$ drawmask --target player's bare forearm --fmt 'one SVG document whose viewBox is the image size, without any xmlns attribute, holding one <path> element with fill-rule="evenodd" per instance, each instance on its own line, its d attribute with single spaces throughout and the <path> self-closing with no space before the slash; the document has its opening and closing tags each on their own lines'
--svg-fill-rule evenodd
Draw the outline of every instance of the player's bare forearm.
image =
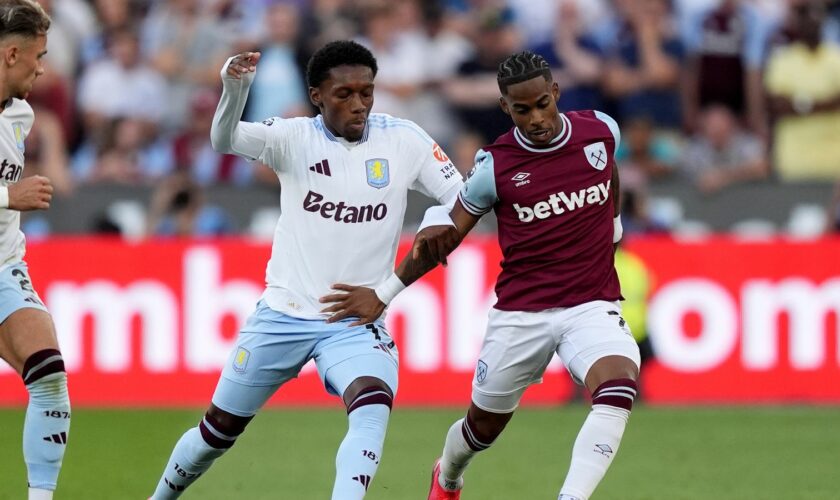
<svg viewBox="0 0 840 500">
<path fill-rule="evenodd" d="M 454 251 L 467 234 L 471 231 L 480 218 L 466 211 L 460 201 L 456 201 L 449 215 L 455 226 L 431 226 L 423 229 L 417 234 L 411 251 L 397 267 L 396 274 L 405 285 L 409 285 L 436 267 L 438 263 L 447 266 L 447 256 Z"/>
</svg>

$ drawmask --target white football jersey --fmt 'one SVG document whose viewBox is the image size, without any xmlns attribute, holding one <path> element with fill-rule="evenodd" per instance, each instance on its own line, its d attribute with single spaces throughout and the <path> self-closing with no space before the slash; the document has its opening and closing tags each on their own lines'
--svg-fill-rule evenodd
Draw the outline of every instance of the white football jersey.
<svg viewBox="0 0 840 500">
<path fill-rule="evenodd" d="M 281 216 L 276 227 L 271 257 L 266 272 L 267 287 L 264 298 L 271 308 L 300 318 L 320 318 L 325 305 L 318 302 L 319 298 L 332 292 L 330 287 L 336 283 L 373 287 L 386 280 L 393 270 L 407 203 L 407 191 L 411 188 L 443 203 L 460 189 L 463 178 L 438 145 L 420 128 L 412 122 L 382 114 L 370 114 L 363 138 L 355 145 L 336 137 L 324 125 L 322 117 L 285 119 L 272 118 L 257 126 L 267 127 L 265 147 L 257 157 L 276 171 L 281 185 Z"/>
<path fill-rule="evenodd" d="M 32 109 L 26 101 L 13 98 L 11 103 L 0 114 L 0 185 L 8 186 L 17 182 L 21 179 L 24 166 L 24 142 L 32 127 L 34 120 L 34 114 Z M 10 265 L 21 261 L 25 252 L 25 239 L 23 234 L 20 230 L 20 211 L 0 208 L 0 272 Z"/>
</svg>

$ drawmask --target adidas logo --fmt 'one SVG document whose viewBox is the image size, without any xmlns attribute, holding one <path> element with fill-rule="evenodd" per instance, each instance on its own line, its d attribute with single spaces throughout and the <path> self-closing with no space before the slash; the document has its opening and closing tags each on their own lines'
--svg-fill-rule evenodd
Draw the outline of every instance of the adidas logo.
<svg viewBox="0 0 840 500">
<path fill-rule="evenodd" d="M 186 486 L 182 485 L 178 485 L 171 482 L 166 478 L 164 478 L 164 480 L 168 487 L 174 491 L 180 492 L 185 490 Z"/>
<path fill-rule="evenodd" d="M 331 172 L 328 160 L 325 159 L 319 162 L 314 165 L 309 167 L 310 171 L 314 172 L 328 176 L 331 176 Z"/>
<path fill-rule="evenodd" d="M 50 436 L 43 437 L 44 441 L 52 442 L 58 444 L 67 444 L 67 436 L 66 432 L 62 432 L 59 434 L 53 434 Z"/>
<path fill-rule="evenodd" d="M 367 475 L 360 475 L 352 478 L 354 480 L 359 482 L 364 486 L 365 490 L 367 490 L 372 480 L 371 476 Z"/>
</svg>

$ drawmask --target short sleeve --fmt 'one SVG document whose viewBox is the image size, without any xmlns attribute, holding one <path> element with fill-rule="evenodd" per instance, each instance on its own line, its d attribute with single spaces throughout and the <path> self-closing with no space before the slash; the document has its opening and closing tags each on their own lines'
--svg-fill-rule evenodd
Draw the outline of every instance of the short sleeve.
<svg viewBox="0 0 840 500">
<path fill-rule="evenodd" d="M 283 119 L 274 117 L 267 119 L 262 122 L 240 122 L 237 128 L 232 148 L 235 153 L 250 160 L 258 160 L 279 173 L 284 164 L 283 157 L 287 154 L 288 146 L 294 142 L 297 128 L 295 119 Z"/>
<path fill-rule="evenodd" d="M 462 175 L 457 169 L 441 147 L 416 125 L 410 123 L 409 127 L 418 133 L 409 135 L 414 143 L 419 167 L 417 177 L 410 187 L 436 200 L 441 204 L 445 204 L 451 200 L 463 183 Z"/>
<path fill-rule="evenodd" d="M 498 200 L 496 187 L 493 155 L 482 149 L 477 152 L 475 159 L 475 164 L 461 190 L 458 197 L 465 209 L 473 215 L 480 216 L 490 211 Z"/>
<path fill-rule="evenodd" d="M 614 157 L 619 149 L 621 140 L 621 136 L 619 127 L 616 121 L 612 117 L 605 113 L 599 111 L 595 111 L 595 116 L 600 120 L 604 122 L 609 128 L 615 140 L 615 144 Z"/>
</svg>

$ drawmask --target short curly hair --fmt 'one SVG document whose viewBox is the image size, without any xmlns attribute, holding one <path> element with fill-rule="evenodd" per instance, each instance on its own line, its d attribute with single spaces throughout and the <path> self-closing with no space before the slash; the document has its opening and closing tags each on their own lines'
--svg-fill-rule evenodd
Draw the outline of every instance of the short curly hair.
<svg viewBox="0 0 840 500">
<path fill-rule="evenodd" d="M 541 56 L 529 51 L 524 51 L 510 56 L 500 64 L 497 76 L 497 83 L 502 94 L 506 96 L 508 86 L 528 80 L 542 75 L 549 82 L 553 81 L 550 67 L 546 60 Z"/>
<path fill-rule="evenodd" d="M 376 60 L 372 53 L 365 47 L 353 41 L 348 40 L 332 41 L 314 53 L 307 64 L 307 83 L 309 87 L 317 87 L 329 77 L 329 72 L 332 68 L 343 65 L 360 65 L 369 67 L 372 71 L 375 78 L 378 68 Z"/>
</svg>

